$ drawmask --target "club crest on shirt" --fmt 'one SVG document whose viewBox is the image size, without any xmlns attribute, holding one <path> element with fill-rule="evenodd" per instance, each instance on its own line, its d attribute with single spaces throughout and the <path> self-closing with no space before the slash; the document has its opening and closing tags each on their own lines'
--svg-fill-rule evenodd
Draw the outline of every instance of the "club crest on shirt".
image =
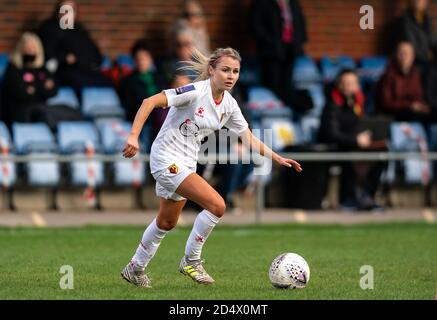
<svg viewBox="0 0 437 320">
<path fill-rule="evenodd" d="M 195 113 L 195 115 L 203 118 L 204 116 L 204 111 L 205 111 L 203 107 L 201 107 L 203 106 L 199 107 Z"/>
<path fill-rule="evenodd" d="M 197 126 L 195 122 L 194 123 L 191 119 L 187 119 L 180 125 L 179 129 L 181 134 L 186 137 L 197 137 L 199 134 L 199 127 Z"/>
<path fill-rule="evenodd" d="M 173 163 L 173 164 L 168 167 L 170 173 L 175 174 L 179 173 L 178 172 L 178 167 L 177 165 Z"/>
<path fill-rule="evenodd" d="M 175 91 L 177 95 L 185 93 L 191 91 L 195 90 L 195 89 L 194 85 L 186 85 L 188 86 L 179 87 L 175 89 Z"/>
</svg>

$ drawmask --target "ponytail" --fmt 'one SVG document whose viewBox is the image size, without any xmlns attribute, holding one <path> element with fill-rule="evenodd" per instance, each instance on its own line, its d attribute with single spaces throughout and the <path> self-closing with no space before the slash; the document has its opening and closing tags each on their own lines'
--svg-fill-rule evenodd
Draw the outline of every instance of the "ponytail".
<svg viewBox="0 0 437 320">
<path fill-rule="evenodd" d="M 225 56 L 233 58 L 237 60 L 241 63 L 241 57 L 239 53 L 233 48 L 228 47 L 226 48 L 217 48 L 208 58 L 197 49 L 193 48 L 192 61 L 183 61 L 186 65 L 177 69 L 181 70 L 194 72 L 197 76 L 195 81 L 200 81 L 210 79 L 209 66 L 215 68 L 218 63 L 219 59 Z"/>
</svg>

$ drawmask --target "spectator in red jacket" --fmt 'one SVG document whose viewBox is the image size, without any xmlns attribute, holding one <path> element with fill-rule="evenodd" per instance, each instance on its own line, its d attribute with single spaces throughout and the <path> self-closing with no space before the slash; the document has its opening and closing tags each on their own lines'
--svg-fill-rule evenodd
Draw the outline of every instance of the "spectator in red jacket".
<svg viewBox="0 0 437 320">
<path fill-rule="evenodd" d="M 348 69 L 341 71 L 337 79 L 335 88 L 331 92 L 329 101 L 324 110 L 322 115 L 318 141 L 331 144 L 341 151 L 365 151 L 372 150 L 373 146 L 372 136 L 370 131 L 366 129 L 362 121 L 364 114 L 364 96 L 361 90 L 359 79 L 355 71 Z M 377 205 L 374 198 L 380 182 L 380 177 L 385 164 L 380 162 L 369 163 L 365 162 L 341 162 L 342 170 L 340 192 L 340 200 L 342 208 L 349 210 L 379 210 L 383 208 Z"/>
<path fill-rule="evenodd" d="M 395 120 L 402 121 L 409 121 L 424 120 L 431 115 L 431 109 L 425 100 L 424 89 L 422 83 L 421 76 L 414 64 L 415 56 L 414 48 L 410 42 L 403 41 L 398 44 L 395 56 L 393 60 L 382 77 L 380 81 L 377 94 L 378 108 L 379 112 L 391 115 Z"/>
</svg>

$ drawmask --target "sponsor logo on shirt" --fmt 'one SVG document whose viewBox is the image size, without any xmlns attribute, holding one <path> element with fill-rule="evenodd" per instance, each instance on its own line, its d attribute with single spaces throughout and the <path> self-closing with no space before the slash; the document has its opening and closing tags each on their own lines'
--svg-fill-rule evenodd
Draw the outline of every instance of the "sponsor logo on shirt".
<svg viewBox="0 0 437 320">
<path fill-rule="evenodd" d="M 203 118 L 204 116 L 204 109 L 203 107 L 199 107 L 195 113 L 195 115 Z"/>
<path fill-rule="evenodd" d="M 168 167 L 170 173 L 175 174 L 179 173 L 178 172 L 178 167 L 177 165 L 173 163 L 173 164 Z"/>
<path fill-rule="evenodd" d="M 180 125 L 179 129 L 181 134 L 186 137 L 197 137 L 199 134 L 199 127 L 196 125 L 197 124 L 190 119 L 187 119 Z"/>
<path fill-rule="evenodd" d="M 175 89 L 175 91 L 177 95 L 185 93 L 191 91 L 195 90 L 195 89 L 194 85 L 186 85 L 188 86 L 179 87 Z"/>
</svg>

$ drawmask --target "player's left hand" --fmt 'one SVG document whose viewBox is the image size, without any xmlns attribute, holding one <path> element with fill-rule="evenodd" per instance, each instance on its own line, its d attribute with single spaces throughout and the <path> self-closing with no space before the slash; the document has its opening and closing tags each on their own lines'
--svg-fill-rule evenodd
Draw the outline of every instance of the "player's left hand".
<svg viewBox="0 0 437 320">
<path fill-rule="evenodd" d="M 288 159 L 283 157 L 278 157 L 277 162 L 279 164 L 288 167 L 292 167 L 296 170 L 294 171 L 301 172 L 302 170 L 302 168 L 300 164 L 296 161 L 292 159 Z"/>
</svg>

